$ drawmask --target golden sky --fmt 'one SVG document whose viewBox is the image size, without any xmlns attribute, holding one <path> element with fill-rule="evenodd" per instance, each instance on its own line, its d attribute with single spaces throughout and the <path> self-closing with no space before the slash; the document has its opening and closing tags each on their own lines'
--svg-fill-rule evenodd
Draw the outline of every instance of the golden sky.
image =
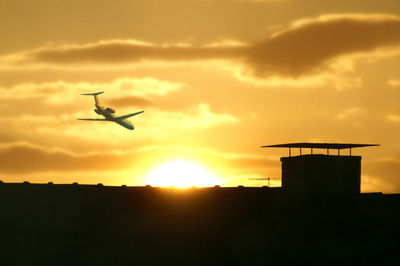
<svg viewBox="0 0 400 266">
<path fill-rule="evenodd" d="M 267 177 L 271 177 L 271 185 L 280 185 L 280 157 L 288 155 L 286 150 L 264 150 L 261 145 L 296 142 L 380 143 L 381 147 L 354 150 L 353 154 L 362 155 L 362 191 L 400 192 L 400 3 L 396 0 L 340 0 L 332 1 L 310 0 L 83 0 L 0 0 L 0 179 L 6 182 L 17 182 L 102 183 L 108 185 L 144 185 L 150 172 L 166 162 L 182 159 L 199 164 L 221 180 L 223 186 L 265 186 Z M 105 90 L 99 99 L 103 105 L 113 107 L 121 115 L 142 110 L 146 112 L 131 119 L 136 128 L 133 132 L 114 124 L 78 121 L 78 117 L 95 118 L 93 99 L 79 94 Z"/>
</svg>

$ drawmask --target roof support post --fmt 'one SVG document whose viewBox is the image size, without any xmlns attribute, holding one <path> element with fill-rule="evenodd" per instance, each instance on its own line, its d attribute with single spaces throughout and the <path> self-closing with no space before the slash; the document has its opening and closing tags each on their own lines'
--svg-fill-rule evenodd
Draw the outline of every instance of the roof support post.
<svg viewBox="0 0 400 266">
<path fill-rule="evenodd" d="M 289 147 L 289 157 L 291 157 L 291 147 Z"/>
<path fill-rule="evenodd" d="M 329 148 L 327 148 L 327 155 L 329 155 Z"/>
<path fill-rule="evenodd" d="M 349 148 L 349 155 L 352 156 L 352 150 L 353 149 Z"/>
</svg>

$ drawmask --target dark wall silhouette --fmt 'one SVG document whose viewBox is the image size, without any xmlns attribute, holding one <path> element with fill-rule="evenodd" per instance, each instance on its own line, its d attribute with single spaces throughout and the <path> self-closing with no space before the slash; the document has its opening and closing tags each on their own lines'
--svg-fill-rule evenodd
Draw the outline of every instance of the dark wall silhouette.
<svg viewBox="0 0 400 266">
<path fill-rule="evenodd" d="M 167 189 L 147 187 L 115 187 L 82 185 L 16 184 L 0 183 L 0 208 L 1 212 L 0 227 L 0 265 L 269 265 L 290 264 L 307 261 L 320 265 L 322 260 L 325 266 L 333 258 L 340 261 L 341 265 L 353 265 L 355 259 L 366 256 L 379 256 L 397 255 L 400 232 L 400 195 L 362 194 L 350 199 L 343 198 L 312 200 L 289 195 L 280 188 L 219 188 Z"/>
<path fill-rule="evenodd" d="M 282 157 L 282 187 L 289 193 L 294 193 L 309 197 L 349 197 L 360 194 L 361 156 L 353 156 L 319 155 L 306 155 L 291 157 Z"/>
</svg>

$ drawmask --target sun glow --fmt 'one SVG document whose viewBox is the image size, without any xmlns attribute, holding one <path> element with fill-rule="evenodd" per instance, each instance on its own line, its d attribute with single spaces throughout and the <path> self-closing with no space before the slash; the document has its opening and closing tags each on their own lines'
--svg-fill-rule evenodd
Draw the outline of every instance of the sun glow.
<svg viewBox="0 0 400 266">
<path fill-rule="evenodd" d="M 218 177 L 213 175 L 208 171 L 201 166 L 195 163 L 185 160 L 175 160 L 169 162 L 162 165 L 150 172 L 145 183 L 154 186 L 164 187 L 168 187 L 172 186 L 181 188 L 194 186 L 199 187 L 207 187 L 221 184 Z"/>
</svg>

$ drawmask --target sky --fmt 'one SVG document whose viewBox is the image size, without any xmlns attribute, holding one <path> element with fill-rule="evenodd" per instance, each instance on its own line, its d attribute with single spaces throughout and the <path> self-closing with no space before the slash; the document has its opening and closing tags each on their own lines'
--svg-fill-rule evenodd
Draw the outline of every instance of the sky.
<svg viewBox="0 0 400 266">
<path fill-rule="evenodd" d="M 123 0 L 116 1 L 99 0 L 0 0 L 0 180 L 7 182 L 44 182 L 142 186 L 146 184 L 150 174 L 170 161 L 183 160 L 199 165 L 219 180 L 221 186 L 265 186 L 269 177 L 272 186 L 280 186 L 281 168 L 279 158 L 287 155 L 287 150 L 259 148 L 263 145 L 297 142 L 373 143 L 381 146 L 353 150 L 353 155 L 362 155 L 362 192 L 400 193 L 400 72 L 400 5 L 397 0 L 340 0 L 332 1 L 310 0 Z M 134 131 L 129 131 L 118 125 L 75 120 L 79 118 L 96 118 L 93 98 L 79 94 L 106 91 L 100 97 L 101 104 L 116 109 L 120 115 L 146 110 L 143 114 L 133 117 Z"/>
</svg>

